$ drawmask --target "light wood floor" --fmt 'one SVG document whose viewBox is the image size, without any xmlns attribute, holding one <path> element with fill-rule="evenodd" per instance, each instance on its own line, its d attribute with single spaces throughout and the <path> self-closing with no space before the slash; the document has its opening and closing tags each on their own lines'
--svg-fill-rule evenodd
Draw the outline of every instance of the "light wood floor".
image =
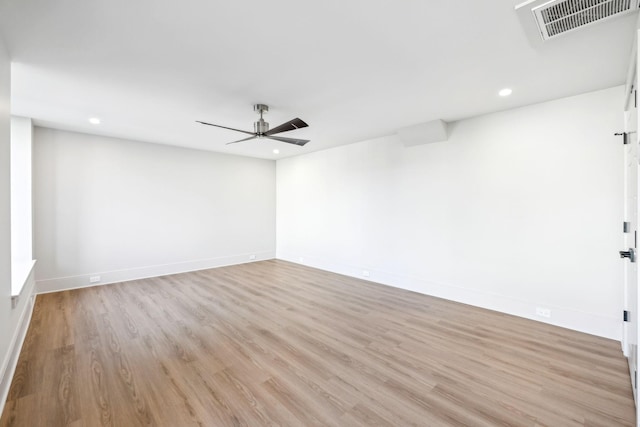
<svg viewBox="0 0 640 427">
<path fill-rule="evenodd" d="M 275 425 L 306 426 L 604 426 L 633 426 L 634 408 L 627 368 L 619 343 L 531 321 L 279 261 L 269 261 L 39 296 L 0 426 L 252 426 Z"/>
</svg>

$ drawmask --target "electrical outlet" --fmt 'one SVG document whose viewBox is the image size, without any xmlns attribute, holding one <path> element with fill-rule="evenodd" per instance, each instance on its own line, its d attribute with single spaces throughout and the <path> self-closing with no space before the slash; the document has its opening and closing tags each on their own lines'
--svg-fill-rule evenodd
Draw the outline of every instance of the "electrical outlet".
<svg viewBox="0 0 640 427">
<path fill-rule="evenodd" d="M 363 270 L 362 272 L 362 276 L 365 277 L 370 277 L 370 272 L 367 270 Z"/>
<path fill-rule="evenodd" d="M 256 259 L 256 255 L 253 254 L 249 256 L 250 261 L 251 260 L 255 260 Z"/>
<path fill-rule="evenodd" d="M 89 283 L 97 283 L 101 281 L 101 277 L 99 276 L 90 276 L 89 279 Z"/>
<path fill-rule="evenodd" d="M 303 264 L 304 262 L 304 257 L 299 257 L 299 263 Z"/>
<path fill-rule="evenodd" d="M 551 310 L 547 308 L 540 307 L 536 307 L 536 315 L 547 318 L 550 318 L 551 316 Z"/>
</svg>

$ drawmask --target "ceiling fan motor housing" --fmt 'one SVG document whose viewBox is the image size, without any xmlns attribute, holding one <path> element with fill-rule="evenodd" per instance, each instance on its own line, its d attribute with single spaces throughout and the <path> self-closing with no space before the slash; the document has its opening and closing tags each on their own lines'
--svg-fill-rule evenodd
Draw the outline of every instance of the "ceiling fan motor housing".
<svg viewBox="0 0 640 427">
<path fill-rule="evenodd" d="M 261 136 L 269 130 L 269 123 L 264 121 L 261 117 L 258 121 L 254 122 L 254 129 L 255 133 L 259 136 Z"/>
</svg>

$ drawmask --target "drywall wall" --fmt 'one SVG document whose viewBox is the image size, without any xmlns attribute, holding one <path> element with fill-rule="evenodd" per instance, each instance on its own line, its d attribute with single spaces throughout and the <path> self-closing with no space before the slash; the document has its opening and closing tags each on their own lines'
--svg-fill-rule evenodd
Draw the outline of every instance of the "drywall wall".
<svg viewBox="0 0 640 427">
<path fill-rule="evenodd" d="M 32 274 L 21 279 L 26 283 L 19 297 L 12 297 L 11 244 L 11 228 L 10 224 L 11 212 L 10 166 L 11 162 L 10 149 L 10 58 L 0 37 L 0 414 L 2 412 L 23 341 L 32 312 L 34 283 Z"/>
<path fill-rule="evenodd" d="M 11 117 L 11 246 L 12 268 L 12 295 L 19 295 L 33 267 L 32 246 L 32 140 L 33 127 L 31 119 L 23 117 Z"/>
<path fill-rule="evenodd" d="M 36 276 L 39 292 L 45 292 L 90 285 L 90 277 L 100 276 L 100 284 L 207 268 L 250 261 L 253 254 L 256 260 L 273 258 L 275 254 L 275 162 L 180 148 L 36 127 L 34 133 L 34 253 L 38 261 Z"/>
<path fill-rule="evenodd" d="M 0 39 L 0 358 L 0 371 L 1 379 L 5 377 L 9 354 L 12 333 L 11 284 L 10 201 L 11 197 L 10 192 L 10 62 L 2 39 Z"/>
<path fill-rule="evenodd" d="M 277 161 L 277 257 L 357 277 L 369 274 L 370 280 L 547 322 L 620 340 L 623 300 L 622 265 L 617 253 L 621 241 L 623 166 L 623 147 L 614 132 L 622 130 L 623 87 L 614 88 L 451 123 L 449 141 L 406 148 L 397 137 L 386 137 Z M 551 318 L 536 317 L 536 307 L 551 309 Z"/>
</svg>

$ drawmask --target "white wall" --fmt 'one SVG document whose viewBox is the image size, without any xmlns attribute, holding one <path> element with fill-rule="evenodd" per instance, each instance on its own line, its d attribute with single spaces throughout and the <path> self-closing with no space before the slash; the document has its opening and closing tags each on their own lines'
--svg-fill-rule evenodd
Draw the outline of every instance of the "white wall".
<svg viewBox="0 0 640 427">
<path fill-rule="evenodd" d="M 34 253 L 38 261 L 36 276 L 39 291 L 44 292 L 89 285 L 89 276 L 100 275 L 102 284 L 250 261 L 250 255 L 256 255 L 256 260 L 273 258 L 275 254 L 275 162 L 153 144 L 55 130 L 36 127 L 34 142 Z"/>
<path fill-rule="evenodd" d="M 2 365 L 0 365 L 0 375 L 4 374 L 6 366 L 12 332 L 11 327 L 11 263 L 10 222 L 10 99 L 10 62 L 3 42 L 0 38 L 0 354 Z"/>
<path fill-rule="evenodd" d="M 33 266 L 32 247 L 32 140 L 33 127 L 31 119 L 23 117 L 11 117 L 11 247 L 12 269 L 12 295 L 19 295 Z"/>
<path fill-rule="evenodd" d="M 2 39 L 0 37 L 0 414 L 4 406 L 13 374 L 32 311 L 33 301 L 34 280 L 32 275 L 23 278 L 26 284 L 19 298 L 12 298 L 11 243 L 11 224 L 10 156 L 10 60 Z"/>
<path fill-rule="evenodd" d="M 617 254 L 622 241 L 623 150 L 620 139 L 612 134 L 622 129 L 623 87 L 610 89 L 452 123 L 448 142 L 405 148 L 396 137 L 387 137 L 277 161 L 277 257 L 349 275 L 360 277 L 365 269 L 374 281 L 539 320 L 620 340 L 623 297 L 622 263 Z M 535 316 L 535 307 L 551 308 L 552 317 L 547 320 Z"/>
</svg>

